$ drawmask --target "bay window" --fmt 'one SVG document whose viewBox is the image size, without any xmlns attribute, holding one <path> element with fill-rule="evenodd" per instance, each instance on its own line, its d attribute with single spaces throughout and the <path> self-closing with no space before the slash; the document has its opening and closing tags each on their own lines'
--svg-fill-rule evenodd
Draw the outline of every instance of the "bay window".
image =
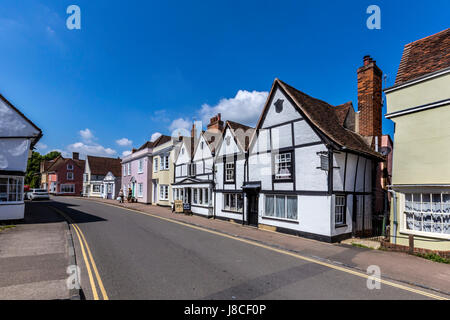
<svg viewBox="0 0 450 320">
<path fill-rule="evenodd" d="M 297 220 L 298 216 L 297 203 L 297 196 L 273 195 L 266 195 L 265 198 L 264 212 L 264 216 L 269 217 L 292 220 Z"/>
<path fill-rule="evenodd" d="M 450 235 L 450 194 L 434 192 L 435 193 L 405 193 L 405 204 L 404 208 L 405 228 L 408 230 L 425 233 L 446 235 Z"/>
<path fill-rule="evenodd" d="M 168 200 L 169 198 L 169 186 L 167 185 L 160 185 L 160 200 Z"/>
<path fill-rule="evenodd" d="M 4 204 L 8 202 L 19 202 L 23 201 L 23 177 L 9 176 L 0 176 L 0 204 Z"/>
</svg>

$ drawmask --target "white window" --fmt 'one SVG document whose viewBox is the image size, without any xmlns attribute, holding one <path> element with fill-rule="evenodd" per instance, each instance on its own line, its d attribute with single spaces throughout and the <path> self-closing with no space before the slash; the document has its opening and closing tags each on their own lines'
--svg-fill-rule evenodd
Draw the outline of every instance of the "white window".
<svg viewBox="0 0 450 320">
<path fill-rule="evenodd" d="M 228 182 L 234 182 L 234 177 L 235 171 L 234 162 L 230 162 L 232 163 L 225 163 L 225 181 Z"/>
<path fill-rule="evenodd" d="M 154 159 L 154 172 L 158 172 L 158 159 L 156 156 Z"/>
<path fill-rule="evenodd" d="M 73 168 L 74 168 L 72 164 L 68 164 L 67 166 L 67 170 L 73 170 Z"/>
<path fill-rule="evenodd" d="M 101 191 L 101 185 L 97 184 L 96 184 L 94 185 L 93 186 L 93 192 L 100 193 Z"/>
<path fill-rule="evenodd" d="M 286 152 L 288 153 L 284 153 L 276 154 L 274 163 L 275 165 L 275 179 L 277 180 L 290 179 L 292 178 L 292 165 L 291 160 L 292 162 L 292 156 L 291 152 Z"/>
<path fill-rule="evenodd" d="M 19 202 L 23 201 L 23 177 L 7 176 L 0 176 L 0 203 L 9 202 Z"/>
<path fill-rule="evenodd" d="M 346 197 L 342 195 L 336 195 L 335 198 L 335 224 L 337 225 L 341 224 L 345 224 L 346 220 Z"/>
<path fill-rule="evenodd" d="M 160 170 L 168 170 L 169 168 L 169 157 L 168 155 L 164 155 L 160 157 L 161 161 L 160 159 Z"/>
<path fill-rule="evenodd" d="M 243 195 L 240 193 L 224 193 L 224 204 L 223 209 L 225 210 L 237 212 L 242 212 L 243 206 Z"/>
<path fill-rule="evenodd" d="M 112 184 L 107 184 L 107 193 L 112 193 Z"/>
<path fill-rule="evenodd" d="M 169 198 L 169 186 L 167 185 L 160 185 L 160 200 L 168 200 Z"/>
<path fill-rule="evenodd" d="M 73 184 L 61 184 L 60 187 L 60 193 L 75 193 L 75 185 Z"/>
<path fill-rule="evenodd" d="M 264 216 L 269 217 L 292 220 L 297 220 L 298 213 L 297 210 L 297 196 L 272 195 L 265 195 L 265 205 Z"/>
<path fill-rule="evenodd" d="M 84 182 L 87 182 L 88 180 L 88 175 L 89 174 L 85 173 L 83 175 Z"/>
<path fill-rule="evenodd" d="M 143 183 L 139 183 L 138 186 L 138 197 L 143 197 Z"/>
<path fill-rule="evenodd" d="M 193 191 L 193 197 L 192 195 L 193 199 L 192 200 L 194 204 L 198 204 L 198 189 L 194 188 L 196 189 L 192 189 Z"/>
<path fill-rule="evenodd" d="M 436 193 L 405 193 L 405 210 L 404 208 L 405 225 L 406 229 L 415 232 L 434 234 L 450 235 L 450 193 Z"/>
<path fill-rule="evenodd" d="M 143 159 L 140 159 L 138 163 L 138 173 L 143 173 Z"/>
<path fill-rule="evenodd" d="M 209 189 L 205 188 L 206 189 L 203 189 L 204 194 L 203 199 L 203 204 L 208 205 L 209 203 Z"/>
<path fill-rule="evenodd" d="M 127 164 L 124 164 L 123 167 L 123 176 L 126 176 L 127 174 Z"/>
<path fill-rule="evenodd" d="M 128 175 L 131 175 L 131 163 L 129 163 L 127 164 L 128 168 L 127 167 L 128 170 Z"/>
<path fill-rule="evenodd" d="M 73 172 L 67 172 L 67 180 L 74 180 L 74 176 Z"/>
</svg>

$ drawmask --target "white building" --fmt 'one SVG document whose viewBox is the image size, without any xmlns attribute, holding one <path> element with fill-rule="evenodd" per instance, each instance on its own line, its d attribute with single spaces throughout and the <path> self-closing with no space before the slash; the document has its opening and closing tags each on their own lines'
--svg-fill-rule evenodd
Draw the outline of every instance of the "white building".
<svg viewBox="0 0 450 320">
<path fill-rule="evenodd" d="M 6 99 L 0 94 L 0 220 L 10 220 L 23 219 L 25 206 L 23 193 L 24 178 L 27 167 L 27 161 L 33 147 L 42 136 L 42 131 L 28 119 Z"/>
<path fill-rule="evenodd" d="M 323 101 L 311 97 L 301 92 L 276 78 L 259 120 L 249 149 L 247 177 L 243 183 L 242 178 L 237 178 L 236 187 L 244 184 L 246 203 L 243 217 L 246 223 L 329 242 L 334 242 L 371 228 L 373 191 L 372 172 L 377 161 L 382 160 L 381 155 L 374 151 L 362 136 L 355 132 L 353 106 L 342 118 L 337 116 L 342 106 L 334 107 Z"/>
<path fill-rule="evenodd" d="M 116 179 L 116 177 L 121 177 L 121 158 L 114 158 L 90 156 L 86 156 L 85 169 L 83 177 L 83 196 L 88 197 L 95 197 L 102 198 L 106 195 L 108 197 L 109 190 L 104 188 L 109 184 L 113 184 L 114 194 L 120 191 L 121 179 Z M 108 173 L 112 174 L 107 178 Z"/>
<path fill-rule="evenodd" d="M 216 218 L 229 220 L 241 223 L 245 222 L 244 215 L 244 204 L 245 194 L 242 188 L 248 176 L 247 163 L 247 151 L 250 144 L 250 140 L 254 132 L 253 128 L 231 121 L 227 121 L 225 127 L 222 137 L 215 156 L 215 171 L 216 175 L 215 184 L 215 208 L 214 215 Z"/>
</svg>

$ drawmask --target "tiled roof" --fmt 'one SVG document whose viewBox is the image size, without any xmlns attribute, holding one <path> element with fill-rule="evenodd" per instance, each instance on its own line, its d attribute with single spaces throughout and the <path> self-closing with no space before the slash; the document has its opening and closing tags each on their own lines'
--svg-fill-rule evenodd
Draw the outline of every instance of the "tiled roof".
<svg viewBox="0 0 450 320">
<path fill-rule="evenodd" d="M 156 139 L 153 143 L 153 147 L 155 147 L 163 144 L 168 142 L 173 138 L 171 137 L 166 135 L 162 135 Z"/>
<path fill-rule="evenodd" d="M 59 156 L 53 160 L 48 161 L 44 160 L 44 172 L 50 171 L 54 172 L 59 170 L 60 169 L 62 165 L 66 165 L 68 161 L 72 160 L 84 173 L 85 165 L 85 160 L 76 160 L 69 158 L 65 158 L 60 155 L 61 156 Z M 45 166 L 47 166 L 46 168 L 45 170 Z"/>
<path fill-rule="evenodd" d="M 339 105 L 334 108 L 334 111 L 339 121 L 340 126 L 341 125 L 344 125 L 346 118 L 351 107 L 352 109 L 353 107 L 352 102 L 346 102 L 346 103 Z"/>
<path fill-rule="evenodd" d="M 255 130 L 255 129 L 246 125 L 231 121 L 227 120 L 225 128 L 228 126 L 232 129 L 233 133 L 241 147 L 244 151 L 247 151 L 250 143 L 250 140 Z"/>
<path fill-rule="evenodd" d="M 87 159 L 91 173 L 95 175 L 105 175 L 109 172 L 112 172 L 113 175 L 117 177 L 121 176 L 121 159 L 119 158 L 95 157 L 97 156 L 87 156 Z"/>
<path fill-rule="evenodd" d="M 398 85 L 405 82 L 425 75 L 434 72 L 450 67 L 450 28 L 449 28 L 438 33 L 405 45 L 403 53 L 396 78 L 395 85 Z"/>
<path fill-rule="evenodd" d="M 341 147 L 345 147 L 351 150 L 373 156 L 378 158 L 382 158 L 381 154 L 374 151 L 365 141 L 362 136 L 342 126 L 339 118 L 335 111 L 336 107 L 333 106 L 321 100 L 312 97 L 292 87 L 276 78 L 275 83 L 279 83 L 282 88 L 289 94 L 294 101 L 296 105 L 309 120 L 330 140 Z"/>
</svg>

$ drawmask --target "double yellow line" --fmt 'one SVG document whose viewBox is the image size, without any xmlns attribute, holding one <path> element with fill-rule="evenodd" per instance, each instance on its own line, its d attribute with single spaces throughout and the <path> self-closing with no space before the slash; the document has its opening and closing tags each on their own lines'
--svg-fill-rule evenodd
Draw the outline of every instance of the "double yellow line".
<svg viewBox="0 0 450 320">
<path fill-rule="evenodd" d="M 87 241 L 83 233 L 79 227 L 72 219 L 59 209 L 55 207 L 51 206 L 50 208 L 54 210 L 64 217 L 72 226 L 78 238 L 86 267 L 94 300 L 100 300 L 95 281 L 96 279 L 100 290 L 103 300 L 110 300 L 107 294 L 102 281 L 92 254 Z"/>
<path fill-rule="evenodd" d="M 194 225 L 177 220 L 160 216 L 158 215 L 124 207 L 120 206 L 123 209 L 144 215 L 166 221 L 187 227 L 189 228 L 198 230 L 226 238 L 232 239 L 238 241 L 251 245 L 289 256 L 312 263 L 336 270 L 359 277 L 367 279 L 371 276 L 362 272 L 339 266 L 316 259 L 307 257 L 293 252 L 272 247 L 255 241 L 249 240 L 217 231 Z M 389 280 L 379 279 L 379 282 L 392 287 L 424 296 L 432 299 L 441 300 L 449 300 L 448 298 L 422 290 L 403 285 Z M 120 207 L 116 205 L 105 203 L 104 204 L 111 206 Z"/>
</svg>

